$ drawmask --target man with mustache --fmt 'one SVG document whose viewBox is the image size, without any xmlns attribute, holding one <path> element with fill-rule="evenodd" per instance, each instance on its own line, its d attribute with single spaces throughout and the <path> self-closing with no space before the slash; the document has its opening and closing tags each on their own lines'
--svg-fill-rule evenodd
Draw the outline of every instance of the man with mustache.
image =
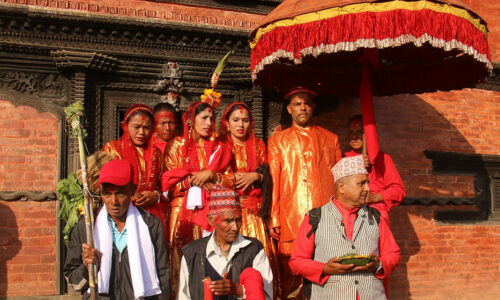
<svg viewBox="0 0 500 300">
<path fill-rule="evenodd" d="M 204 280 L 208 278 L 212 281 L 210 289 L 215 299 L 234 299 L 246 297 L 246 299 L 273 299 L 273 277 L 269 262 L 262 245 L 257 239 L 241 236 L 239 232 L 242 223 L 241 214 L 241 208 L 237 193 L 233 190 L 215 186 L 211 192 L 209 203 L 208 223 L 214 227 L 214 231 L 210 236 L 196 240 L 182 247 L 183 258 L 182 256 L 179 284 L 178 299 L 213 299 L 204 294 Z"/>
<path fill-rule="evenodd" d="M 291 127 L 276 133 L 269 139 L 268 152 L 268 159 L 273 182 L 273 189 L 270 225 L 271 236 L 278 241 L 278 252 L 282 277 L 282 299 L 302 299 L 302 287 L 301 278 L 292 274 L 288 264 L 300 223 L 306 213 L 311 209 L 326 204 L 334 192 L 331 168 L 342 158 L 337 135 L 321 127 L 310 124 L 315 105 L 312 99 L 318 95 L 313 91 L 302 87 L 296 87 L 284 96 L 289 101 L 287 109 L 292 118 L 293 123 Z"/>
<path fill-rule="evenodd" d="M 380 217 L 380 213 L 373 208 L 366 206 L 369 193 L 368 178 L 362 157 L 358 156 L 344 158 L 335 165 L 332 170 L 335 181 L 335 196 L 331 198 L 327 204 L 312 210 L 305 217 L 299 231 L 290 263 L 290 267 L 295 274 L 301 275 L 309 281 L 304 288 L 310 300 L 319 299 L 365 299 L 378 300 L 387 299 L 383 283 L 383 279 L 387 278 L 398 265 L 401 257 L 399 248 L 391 232 L 386 219 Z M 353 253 L 372 258 L 366 264 L 354 265 L 354 261 L 341 263 L 340 256 Z"/>
<path fill-rule="evenodd" d="M 71 286 L 82 293 L 82 299 L 89 299 L 88 264 L 95 264 L 98 269 L 98 299 L 170 299 L 170 276 L 168 256 L 162 226 L 159 219 L 131 202 L 131 198 L 134 194 L 136 187 L 133 183 L 134 176 L 132 167 L 128 161 L 115 159 L 102 166 L 99 176 L 100 195 L 104 205 L 100 210 L 95 221 L 95 248 L 91 248 L 86 242 L 86 231 L 83 217 L 72 230 L 64 270 L 65 277 Z"/>
</svg>

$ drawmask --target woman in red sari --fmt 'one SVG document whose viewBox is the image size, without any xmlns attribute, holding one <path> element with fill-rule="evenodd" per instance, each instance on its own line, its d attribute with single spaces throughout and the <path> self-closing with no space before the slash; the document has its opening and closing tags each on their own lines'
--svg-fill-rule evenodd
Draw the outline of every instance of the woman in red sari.
<svg viewBox="0 0 500 300">
<path fill-rule="evenodd" d="M 180 248 L 193 240 L 203 237 L 203 230 L 209 230 L 206 215 L 206 195 L 215 184 L 230 188 L 234 187 L 234 176 L 230 167 L 231 153 L 225 146 L 215 139 L 215 115 L 212 107 L 207 102 L 198 102 L 191 104 L 183 116 L 184 133 L 182 137 L 174 137 L 169 152 L 165 154 L 165 166 L 167 170 L 162 176 L 162 187 L 164 191 L 168 190 L 169 206 L 168 210 L 170 230 L 168 237 L 172 288 L 172 299 L 176 298 L 182 254 Z M 200 201 L 196 205 L 190 202 L 193 197 Z"/>
<path fill-rule="evenodd" d="M 235 187 L 239 195 L 242 211 L 242 222 L 240 233 L 245 236 L 257 238 L 263 245 L 270 262 L 273 273 L 274 283 L 274 294 L 279 296 L 279 266 L 276 257 L 276 253 L 275 246 L 266 229 L 268 229 L 261 217 L 267 215 L 268 206 L 263 204 L 262 182 L 270 175 L 266 171 L 268 167 L 266 146 L 264 141 L 255 136 L 253 119 L 250 108 L 242 102 L 236 102 L 229 105 L 224 112 L 220 121 L 219 139 L 232 151 L 232 166 L 235 177 Z"/>
<path fill-rule="evenodd" d="M 161 151 L 154 146 L 151 138 L 154 130 L 154 120 L 153 113 L 150 107 L 144 104 L 132 104 L 127 110 L 121 126 L 123 130 L 123 134 L 119 140 L 108 142 L 101 150 L 113 155 L 115 158 L 128 160 L 134 169 L 134 182 L 137 186 L 137 191 L 132 200 L 134 204 L 143 208 L 158 217 L 162 221 L 163 229 L 166 233 L 166 200 L 161 196 L 159 180 L 163 167 L 163 160 Z"/>
</svg>

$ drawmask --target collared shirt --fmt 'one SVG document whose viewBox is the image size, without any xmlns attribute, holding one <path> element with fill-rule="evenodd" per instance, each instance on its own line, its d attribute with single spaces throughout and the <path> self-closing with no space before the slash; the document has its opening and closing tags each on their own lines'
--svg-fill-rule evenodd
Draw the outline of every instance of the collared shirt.
<svg viewBox="0 0 500 300">
<path fill-rule="evenodd" d="M 108 221 L 112 229 L 113 241 L 113 242 L 119 251 L 121 253 L 127 245 L 127 229 L 125 226 L 122 231 L 122 232 L 119 231 L 114 221 L 108 213 Z"/>
<path fill-rule="evenodd" d="M 352 237 L 354 230 L 354 223 L 356 219 L 359 208 L 357 207 L 350 209 L 346 207 L 341 203 L 334 197 L 333 196 L 332 201 L 333 203 L 336 207 L 342 216 L 342 224 L 344 224 L 345 232 L 347 237 L 352 241 Z"/>
<path fill-rule="evenodd" d="M 307 214 L 304 218 L 300 228 L 289 264 L 294 274 L 301 275 L 307 279 L 323 286 L 330 276 L 323 274 L 323 268 L 325 263 L 314 260 L 315 236 L 314 231 L 308 238 L 307 235 L 312 228 L 309 222 L 309 215 Z M 393 236 L 386 219 L 381 218 L 379 225 L 379 256 L 381 265 L 380 269 L 383 269 L 383 272 L 377 272 L 376 277 L 381 279 L 389 276 L 399 263 L 400 259 L 400 250 Z M 349 218 L 346 220 L 344 215 L 342 223 L 353 228 L 355 219 Z M 334 204 L 340 204 L 335 198 L 331 198 Z M 342 209 L 338 211 L 342 213 Z M 352 239 L 352 231 L 351 236 Z"/>
<path fill-rule="evenodd" d="M 232 259 L 239 250 L 249 245 L 250 241 L 246 239 L 241 235 L 238 235 L 238 237 L 232 244 L 227 258 L 223 255 L 221 250 L 215 240 L 215 231 L 209 239 L 206 250 L 206 256 L 208 261 L 221 277 L 223 277 L 225 272 L 229 272 L 232 265 Z M 262 276 L 264 284 L 264 291 L 268 300 L 273 299 L 273 286 L 272 288 L 273 277 L 269 262 L 264 250 L 263 248 L 256 256 L 253 261 L 252 267 L 258 271 L 259 271 Z M 189 288 L 189 272 L 186 260 L 183 256 L 181 263 L 179 289 L 177 300 L 184 300 L 191 299 Z M 246 299 L 244 297 L 240 299 Z"/>
</svg>

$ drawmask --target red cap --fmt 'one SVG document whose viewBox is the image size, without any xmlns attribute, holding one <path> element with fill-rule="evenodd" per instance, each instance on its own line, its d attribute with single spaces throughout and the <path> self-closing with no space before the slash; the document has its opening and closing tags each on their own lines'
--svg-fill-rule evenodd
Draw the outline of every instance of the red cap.
<svg viewBox="0 0 500 300">
<path fill-rule="evenodd" d="M 107 183 L 113 184 L 118 186 L 122 186 L 126 185 L 131 182 L 133 182 L 134 177 L 132 167 L 127 160 L 114 159 L 110 161 L 103 165 L 100 171 L 98 184 Z"/>
<path fill-rule="evenodd" d="M 294 95 L 300 93 L 305 93 L 310 95 L 314 98 L 317 97 L 317 93 L 309 89 L 302 87 L 299 86 L 291 88 L 287 94 L 285 94 L 285 99 L 289 99 Z"/>
</svg>

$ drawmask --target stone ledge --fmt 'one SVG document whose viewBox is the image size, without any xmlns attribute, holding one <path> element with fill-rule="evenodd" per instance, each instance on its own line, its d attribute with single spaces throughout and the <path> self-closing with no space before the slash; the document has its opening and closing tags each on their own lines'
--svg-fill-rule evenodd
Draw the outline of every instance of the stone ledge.
<svg viewBox="0 0 500 300">
<path fill-rule="evenodd" d="M 11 201 L 25 201 L 29 200 L 41 202 L 42 201 L 51 201 L 57 199 L 56 192 L 54 191 L 0 191 L 0 200 Z"/>
</svg>

